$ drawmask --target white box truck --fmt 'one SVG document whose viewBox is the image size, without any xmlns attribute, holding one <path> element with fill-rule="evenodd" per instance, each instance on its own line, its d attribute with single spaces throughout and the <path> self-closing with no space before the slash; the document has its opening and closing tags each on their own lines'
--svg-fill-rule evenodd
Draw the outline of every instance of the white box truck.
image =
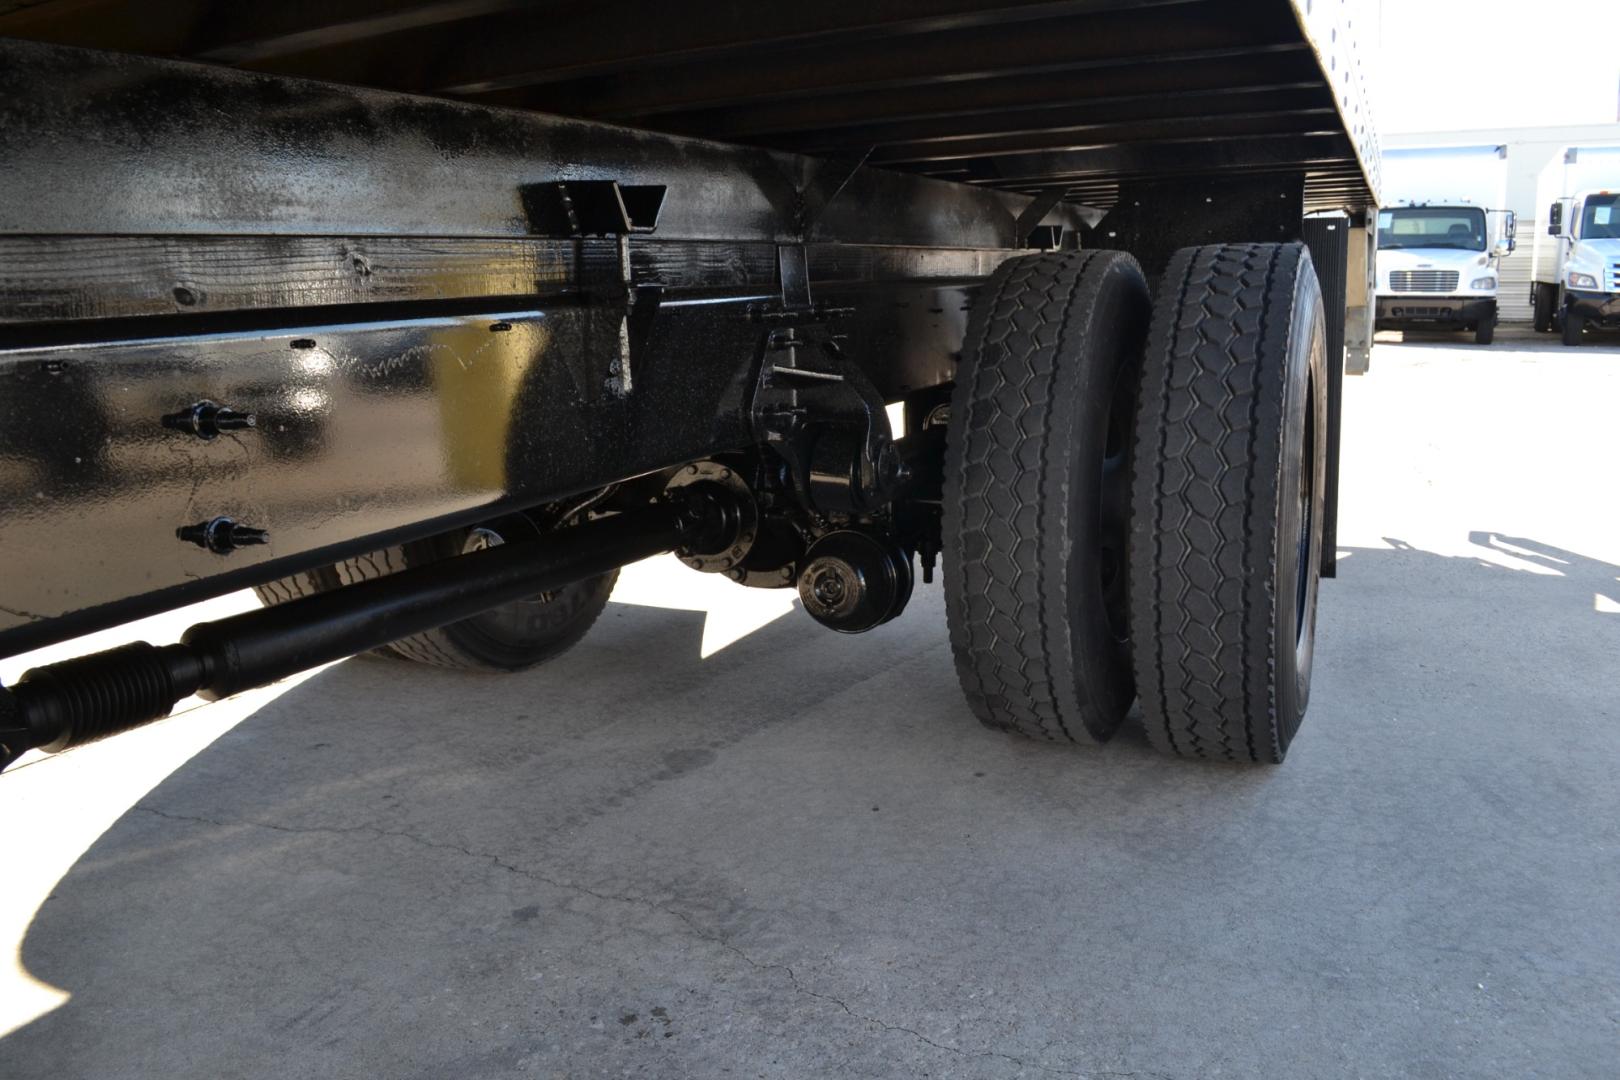
<svg viewBox="0 0 1620 1080">
<path fill-rule="evenodd" d="M 1620 327 L 1620 147 L 1587 148 L 1571 147 L 1548 164 L 1538 180 L 1538 205 L 1548 207 L 1547 228 L 1535 237 L 1532 259 L 1532 297 L 1535 329 L 1542 332 L 1560 331 L 1565 345 L 1578 346 L 1587 326 Z"/>
<path fill-rule="evenodd" d="M 1515 219 L 1513 211 L 1502 209 L 1506 202 L 1506 148 L 1500 145 L 1387 150 L 1384 156 L 1385 205 L 1378 213 L 1376 272 L 1376 328 L 1400 330 L 1422 329 L 1472 331 L 1478 344 L 1490 345 L 1498 317 L 1499 262 L 1514 249 Z"/>
</svg>

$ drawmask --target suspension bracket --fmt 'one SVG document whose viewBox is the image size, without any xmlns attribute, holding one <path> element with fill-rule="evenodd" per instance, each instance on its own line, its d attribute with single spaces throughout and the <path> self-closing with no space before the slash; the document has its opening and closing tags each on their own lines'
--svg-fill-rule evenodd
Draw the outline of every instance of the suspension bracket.
<svg viewBox="0 0 1620 1080">
<path fill-rule="evenodd" d="M 835 316 L 812 307 L 793 322 L 770 329 L 762 338 L 749 416 L 756 438 L 786 462 L 793 488 L 806 507 L 817 514 L 872 514 L 889 504 L 908 471 L 895 445 L 882 397 L 861 369 L 849 360 L 828 323 Z"/>
</svg>

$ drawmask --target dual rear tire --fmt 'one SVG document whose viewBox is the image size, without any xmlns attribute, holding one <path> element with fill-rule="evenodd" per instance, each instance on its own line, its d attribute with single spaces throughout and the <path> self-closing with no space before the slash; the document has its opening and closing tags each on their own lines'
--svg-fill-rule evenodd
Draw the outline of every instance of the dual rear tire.
<svg viewBox="0 0 1620 1080">
<path fill-rule="evenodd" d="M 1327 428 L 1325 318 L 1317 279 L 1303 245 L 1249 244 L 1186 248 L 1173 257 L 1153 302 L 1134 259 L 1112 251 L 1051 253 L 1011 260 L 986 284 L 972 317 L 953 399 L 944 510 L 947 608 L 957 672 L 974 713 L 991 726 L 1057 742 L 1108 738 L 1137 699 L 1150 743 L 1173 755 L 1233 761 L 1281 762 L 1300 724 L 1308 699 L 1321 552 Z"/>
<path fill-rule="evenodd" d="M 952 649 L 960 681 L 974 714 L 992 727 L 1058 743 L 1109 738 L 1138 700 L 1149 742 L 1171 755 L 1232 761 L 1280 762 L 1297 732 L 1308 701 L 1321 551 L 1327 431 L 1325 319 L 1317 279 L 1303 245 L 1249 244 L 1185 248 L 1173 257 L 1154 300 L 1133 257 L 1110 251 L 1054 252 L 1008 260 L 982 289 L 972 315 L 951 403 L 943 510 L 946 602 Z M 608 574 L 392 644 L 381 652 L 442 667 L 514 671 L 549 660 L 579 640 L 604 608 L 617 574 Z M 437 560 L 535 528 L 519 517 L 381 551 L 259 587 L 263 602 L 279 603 Z"/>
</svg>

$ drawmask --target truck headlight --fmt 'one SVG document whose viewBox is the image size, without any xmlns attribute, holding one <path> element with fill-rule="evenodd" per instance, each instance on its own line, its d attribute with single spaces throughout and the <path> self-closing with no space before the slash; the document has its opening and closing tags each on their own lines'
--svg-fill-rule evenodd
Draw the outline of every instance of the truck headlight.
<svg viewBox="0 0 1620 1080">
<path fill-rule="evenodd" d="M 1568 285 L 1573 288 L 1597 289 L 1597 281 L 1593 275 L 1572 271 L 1568 274 Z"/>
<path fill-rule="evenodd" d="M 1471 289 L 1478 290 L 1495 289 L 1497 285 L 1497 280 L 1495 276 L 1486 276 L 1472 280 L 1470 285 Z"/>
</svg>

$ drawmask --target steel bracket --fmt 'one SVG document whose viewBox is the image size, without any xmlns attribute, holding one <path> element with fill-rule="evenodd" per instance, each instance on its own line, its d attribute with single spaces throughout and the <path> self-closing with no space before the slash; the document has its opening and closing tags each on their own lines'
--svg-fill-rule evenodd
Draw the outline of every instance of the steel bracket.
<svg viewBox="0 0 1620 1080">
<path fill-rule="evenodd" d="M 846 356 L 838 336 L 812 311 L 795 324 L 781 326 L 762 335 L 756 378 L 748 415 L 756 439 L 773 450 L 786 464 L 790 481 L 801 503 L 814 514 L 871 514 L 887 506 L 908 473 L 895 445 L 882 398 L 866 375 Z"/>
<path fill-rule="evenodd" d="M 531 234 L 568 237 L 619 235 L 654 232 L 668 186 L 660 184 L 631 185 L 612 180 L 566 180 L 525 185 L 520 191 Z"/>
</svg>

